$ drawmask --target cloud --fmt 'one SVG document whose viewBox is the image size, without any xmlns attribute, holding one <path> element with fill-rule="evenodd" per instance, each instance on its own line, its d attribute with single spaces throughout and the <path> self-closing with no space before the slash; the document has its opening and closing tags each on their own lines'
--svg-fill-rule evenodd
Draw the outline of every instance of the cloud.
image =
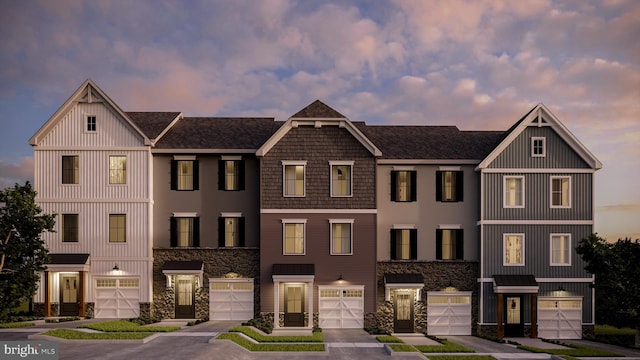
<svg viewBox="0 0 640 360">
<path fill-rule="evenodd" d="M 23 157 L 18 164 L 10 163 L 0 159 L 0 189 L 13 186 L 16 183 L 23 183 L 27 181 L 33 182 L 34 161 L 32 157 Z"/>
</svg>

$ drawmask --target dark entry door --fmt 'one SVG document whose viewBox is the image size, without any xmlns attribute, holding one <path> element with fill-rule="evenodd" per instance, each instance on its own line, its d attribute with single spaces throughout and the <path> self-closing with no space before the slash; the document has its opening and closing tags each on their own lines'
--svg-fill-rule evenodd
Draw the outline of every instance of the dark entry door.
<svg viewBox="0 0 640 360">
<path fill-rule="evenodd" d="M 396 292 L 394 303 L 394 332 L 399 333 L 410 333 L 414 332 L 414 295 L 409 292 Z"/>
<path fill-rule="evenodd" d="M 291 285 L 287 284 L 285 287 L 285 303 L 284 326 L 287 327 L 304 327 L 304 290 L 303 285 L 297 285 L 299 284 Z"/>
<path fill-rule="evenodd" d="M 60 286 L 60 305 L 59 316 L 77 316 L 79 308 L 78 299 L 78 290 L 79 286 L 78 281 L 78 275 L 72 274 L 70 275 L 61 275 L 60 278 L 61 283 Z"/>
<path fill-rule="evenodd" d="M 522 296 L 507 296 L 505 301 L 506 301 L 505 307 L 506 311 L 505 336 L 508 337 L 520 337 L 524 336 L 524 323 L 522 307 Z"/>
<path fill-rule="evenodd" d="M 193 277 L 182 277 L 178 276 L 176 282 L 176 295 L 175 318 L 195 318 L 195 282 Z"/>
</svg>

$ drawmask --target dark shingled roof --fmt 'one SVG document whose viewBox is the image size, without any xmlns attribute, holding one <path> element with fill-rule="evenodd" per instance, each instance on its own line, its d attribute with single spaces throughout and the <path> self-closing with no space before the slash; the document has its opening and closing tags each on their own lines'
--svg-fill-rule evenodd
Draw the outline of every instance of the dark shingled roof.
<svg viewBox="0 0 640 360">
<path fill-rule="evenodd" d="M 273 264 L 272 275 L 315 275 L 315 268 L 314 264 Z"/>
<path fill-rule="evenodd" d="M 481 160 L 496 146 L 503 133 L 502 131 L 460 131 L 456 126 L 387 126 L 383 125 L 368 126 L 360 121 L 354 124 L 382 151 L 382 157 L 389 159 L 456 159 Z"/>
<path fill-rule="evenodd" d="M 203 270 L 203 261 L 192 260 L 194 261 L 169 261 L 165 262 L 163 266 L 163 270 Z"/>
<path fill-rule="evenodd" d="M 415 273 L 399 274 L 386 273 L 384 276 L 384 282 L 388 284 L 411 284 L 415 283 L 419 284 L 423 284 L 424 280 L 423 275 Z"/>
<path fill-rule="evenodd" d="M 538 286 L 534 275 L 495 275 L 493 276 L 496 286 L 502 286 L 500 287 L 509 286 Z"/>
<path fill-rule="evenodd" d="M 128 112 L 126 113 L 129 117 L 141 130 L 149 139 L 154 139 L 181 113 L 177 112 Z"/>
<path fill-rule="evenodd" d="M 290 118 L 346 118 L 346 117 L 334 109 L 325 104 L 319 100 L 315 100 L 315 101 L 295 114 Z"/>
<path fill-rule="evenodd" d="M 83 265 L 87 263 L 90 254 L 83 254 L 79 253 L 75 254 L 65 253 L 49 253 L 49 264 L 66 265 Z"/>
<path fill-rule="evenodd" d="M 272 118 L 237 118 L 185 117 L 174 125 L 156 144 L 156 148 L 181 149 L 258 149 L 283 123 L 277 122 Z"/>
</svg>

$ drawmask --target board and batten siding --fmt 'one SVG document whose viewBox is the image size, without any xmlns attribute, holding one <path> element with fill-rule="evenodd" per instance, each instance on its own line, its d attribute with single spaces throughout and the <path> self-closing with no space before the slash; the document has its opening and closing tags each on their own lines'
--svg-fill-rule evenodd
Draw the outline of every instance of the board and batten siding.
<svg viewBox="0 0 640 360">
<path fill-rule="evenodd" d="M 486 195 L 484 201 L 484 220 L 544 220 L 548 219 L 561 220 L 591 220 L 593 216 L 592 190 L 593 182 L 593 174 L 589 173 L 514 173 L 484 173 L 484 190 Z M 524 208 L 504 208 L 504 178 L 510 176 L 524 176 Z M 551 179 L 555 176 L 569 176 L 571 184 L 571 208 L 551 208 Z"/>
<path fill-rule="evenodd" d="M 590 167 L 550 126 L 537 127 L 529 126 L 492 161 L 489 166 L 491 168 L 531 168 L 542 169 L 555 168 L 564 169 L 568 168 L 577 169 L 586 169 Z M 546 157 L 531 157 L 531 137 L 544 137 L 546 140 Z"/>
</svg>

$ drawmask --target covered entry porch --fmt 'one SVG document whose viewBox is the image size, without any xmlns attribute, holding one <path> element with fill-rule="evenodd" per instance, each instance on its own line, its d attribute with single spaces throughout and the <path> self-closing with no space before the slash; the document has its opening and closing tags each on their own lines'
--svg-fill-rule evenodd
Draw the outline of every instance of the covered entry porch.
<svg viewBox="0 0 640 360">
<path fill-rule="evenodd" d="M 87 304 L 86 301 L 87 275 L 90 270 L 89 258 L 89 254 L 49 254 L 50 262 L 42 275 L 43 286 L 44 290 L 44 317 L 59 316 L 74 316 L 85 317 Z"/>
<path fill-rule="evenodd" d="M 534 275 L 493 275 L 493 290 L 497 297 L 496 305 L 497 307 L 497 338 L 510 337 L 525 337 L 525 316 L 530 320 L 530 338 L 538 338 L 537 321 L 537 313 L 538 295 L 539 287 Z M 526 308 L 530 309 L 530 313 L 528 316 L 524 313 Z"/>
<path fill-rule="evenodd" d="M 298 334 L 303 333 L 311 334 L 313 327 L 313 312 L 314 306 L 313 302 L 314 296 L 313 290 L 314 286 L 315 268 L 314 264 L 273 264 L 272 275 L 274 290 L 274 333 L 285 333 L 289 332 Z"/>
</svg>

